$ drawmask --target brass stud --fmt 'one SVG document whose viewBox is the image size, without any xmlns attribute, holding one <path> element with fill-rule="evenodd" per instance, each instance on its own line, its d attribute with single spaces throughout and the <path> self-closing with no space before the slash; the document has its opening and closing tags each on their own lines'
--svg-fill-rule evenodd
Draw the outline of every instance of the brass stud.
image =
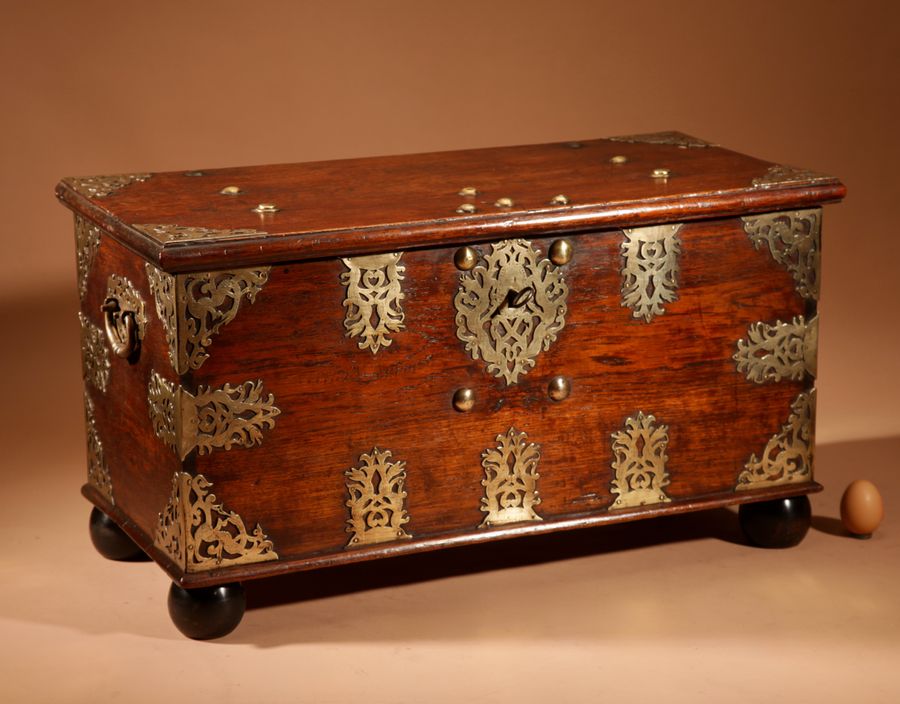
<svg viewBox="0 0 900 704">
<path fill-rule="evenodd" d="M 464 387 L 457 390 L 453 396 L 453 406 L 456 411 L 461 412 L 468 412 L 474 407 L 475 401 L 475 395 L 473 390 L 469 388 Z"/>
<path fill-rule="evenodd" d="M 628 158 L 623 155 L 616 155 L 611 157 L 609 161 L 615 165 L 620 165 L 628 162 Z"/>
<path fill-rule="evenodd" d="M 579 149 L 583 147 L 583 143 L 576 141 L 572 141 L 574 142 L 569 142 L 565 145 L 572 149 Z"/>
<path fill-rule="evenodd" d="M 656 168 L 651 172 L 651 176 L 655 179 L 668 179 L 671 174 L 670 170 L 665 168 Z"/>
<path fill-rule="evenodd" d="M 459 270 L 468 271 L 474 268 L 477 262 L 477 253 L 473 248 L 466 246 L 458 249 L 454 255 L 454 264 Z"/>
<path fill-rule="evenodd" d="M 460 189 L 458 193 L 459 196 L 468 197 L 473 197 L 478 195 L 478 191 L 476 187 L 472 186 L 467 186 Z"/>
<path fill-rule="evenodd" d="M 261 203 L 256 206 L 252 211 L 260 214 L 265 214 L 278 212 L 279 208 L 275 204 L 271 203 Z"/>
<path fill-rule="evenodd" d="M 500 197 L 494 204 L 495 206 L 501 208 L 509 208 L 513 206 L 515 202 L 511 198 L 507 197 Z"/>
<path fill-rule="evenodd" d="M 225 186 L 220 192 L 220 194 L 225 195 L 236 195 L 241 193 L 241 189 L 237 186 Z"/>
<path fill-rule="evenodd" d="M 184 175 L 190 177 L 200 177 L 205 175 L 206 174 L 202 171 L 196 170 L 192 171 L 188 171 L 184 172 Z"/>
<path fill-rule="evenodd" d="M 549 251 L 549 255 L 552 262 L 557 265 L 565 265 L 571 260 L 573 253 L 573 248 L 569 240 L 561 239 L 553 242 Z"/>
<path fill-rule="evenodd" d="M 559 402 L 565 400 L 570 395 L 571 387 L 569 380 L 562 376 L 555 376 L 550 381 L 548 385 L 548 396 L 554 401 Z"/>
<path fill-rule="evenodd" d="M 474 204 L 470 203 L 464 203 L 457 207 L 456 212 L 462 214 L 468 214 L 475 213 L 477 210 Z"/>
<path fill-rule="evenodd" d="M 568 205 L 569 201 L 568 197 L 563 194 L 558 194 L 551 199 L 550 203 L 553 205 Z"/>
</svg>

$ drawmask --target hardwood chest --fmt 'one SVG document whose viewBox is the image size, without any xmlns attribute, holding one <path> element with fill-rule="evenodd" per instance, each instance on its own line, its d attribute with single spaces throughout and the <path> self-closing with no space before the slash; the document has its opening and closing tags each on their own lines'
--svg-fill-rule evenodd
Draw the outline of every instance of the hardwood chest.
<svg viewBox="0 0 900 704">
<path fill-rule="evenodd" d="M 88 468 L 83 494 L 92 502 L 91 535 L 101 554 L 122 560 L 145 552 L 172 577 L 169 611 L 180 630 L 193 638 L 217 637 L 235 628 L 243 613 L 242 580 L 417 551 L 735 504 L 751 542 L 781 547 L 799 542 L 808 527 L 813 458 L 821 204 L 842 199 L 845 187 L 832 177 L 751 158 L 679 133 L 667 132 L 578 142 L 299 164 L 62 179 L 56 194 L 75 215 Z"/>
</svg>

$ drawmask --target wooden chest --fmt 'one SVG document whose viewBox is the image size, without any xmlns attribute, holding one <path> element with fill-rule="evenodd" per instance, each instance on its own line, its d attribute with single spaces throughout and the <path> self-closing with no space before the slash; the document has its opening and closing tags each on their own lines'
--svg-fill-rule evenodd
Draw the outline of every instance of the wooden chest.
<svg viewBox="0 0 900 704">
<path fill-rule="evenodd" d="M 236 626 L 243 612 L 242 580 L 423 550 L 740 503 L 744 530 L 756 544 L 785 546 L 800 541 L 808 528 L 813 456 L 821 204 L 842 199 L 846 189 L 832 177 L 743 156 L 678 132 L 576 142 L 302 164 L 63 179 L 56 194 L 74 212 L 89 466 L 84 494 L 94 505 L 90 533 L 101 554 L 121 560 L 145 552 L 173 578 L 169 610 L 180 630 L 194 638 L 219 637 Z"/>
</svg>

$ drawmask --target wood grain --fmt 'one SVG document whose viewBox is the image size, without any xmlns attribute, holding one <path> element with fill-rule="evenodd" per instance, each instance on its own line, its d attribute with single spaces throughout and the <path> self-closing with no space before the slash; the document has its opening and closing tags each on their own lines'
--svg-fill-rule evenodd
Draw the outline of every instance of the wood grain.
<svg viewBox="0 0 900 704">
<path fill-rule="evenodd" d="M 771 163 L 717 147 L 685 149 L 670 145 L 634 144 L 600 139 L 580 142 L 580 149 L 561 143 L 308 163 L 207 170 L 194 177 L 181 172 L 160 173 L 102 198 L 86 199 L 64 182 L 57 187 L 57 196 L 69 207 L 95 220 L 131 249 L 170 272 L 212 269 L 502 239 L 511 233 L 572 232 L 802 207 L 842 198 L 846 190 L 838 180 L 827 178 L 814 184 L 795 183 L 769 189 L 753 188 L 752 180 L 764 175 Z M 159 243 L 130 227 L 134 224 L 173 224 L 220 229 L 253 228 L 270 235 L 241 240 Z M 280 211 L 262 217 L 251 210 L 262 202 L 277 204 Z M 458 215 L 455 208 L 464 201 L 478 205 L 475 215 Z M 480 195 L 470 199 L 457 195 L 462 186 L 477 186 Z M 669 168 L 669 179 L 653 179 L 650 175 L 655 168 Z M 569 198 L 568 206 L 550 206 L 551 199 L 561 193 Z M 243 190 L 238 196 L 219 195 L 222 188 L 235 185 Z M 513 208 L 496 208 L 494 202 L 501 197 L 513 198 Z M 611 156 L 626 155 L 627 164 L 610 164 Z"/>
<path fill-rule="evenodd" d="M 83 493 L 112 516 L 175 580 L 194 586 L 529 533 L 563 529 L 814 491 L 815 482 L 735 494 L 734 485 L 745 464 L 786 423 L 791 403 L 813 380 L 756 385 L 737 372 L 732 355 L 751 322 L 785 320 L 816 310 L 796 293 L 790 273 L 752 245 L 735 213 L 810 205 L 844 195 L 838 181 L 768 191 L 747 187 L 769 164 L 717 148 L 685 149 L 597 140 L 577 149 L 559 145 L 211 172 L 205 176 L 159 175 L 92 203 L 62 186 L 59 193 L 67 204 L 95 216 L 106 229 L 81 310 L 98 326 L 109 274 L 129 277 L 144 298 L 149 321 L 140 356 L 133 365 L 114 357 L 108 392 L 91 391 L 117 505 L 111 506 L 89 485 Z M 469 356 L 456 334 L 454 299 L 459 279 L 450 242 L 470 242 L 486 252 L 484 241 L 526 236 L 544 255 L 563 232 L 574 246 L 574 258 L 562 268 L 570 291 L 565 329 L 518 384 L 509 387 Z M 175 376 L 146 276 L 143 255 L 180 270 L 273 261 L 267 285 L 212 340 L 209 359 L 190 375 Z M 281 412 L 259 447 L 223 449 L 182 461 L 151 432 L 146 389 L 153 370 L 190 390 L 261 380 Z M 273 542 L 280 560 L 187 575 L 151 545 L 159 516 L 170 496 L 172 476 L 179 469 L 207 476 L 219 501 L 252 528 L 258 523 Z M 403 250 L 405 329 L 392 335 L 392 344 L 375 355 L 344 334 L 344 264 L 332 254 Z M 376 446 L 405 462 L 409 540 L 347 551 L 345 471 Z M 648 324 L 621 305 L 623 232 L 616 226 L 658 221 L 682 222 L 678 298 Z M 513 426 L 541 446 L 539 521 L 493 529 L 481 529 L 482 452 Z M 668 426 L 669 504 L 611 512 L 612 435 L 639 410 Z M 264 242 L 155 247 L 132 240 L 128 223 L 143 221 L 230 227 L 254 226 L 216 192 L 240 175 L 276 190 L 247 192 L 260 201 L 312 197 L 303 214 L 288 206 Z M 426 212 L 460 202 L 456 191 L 465 184 L 482 187 L 482 202 L 508 194 L 523 211 L 426 220 Z M 571 380 L 572 394 L 562 403 L 549 400 L 546 384 L 558 374 Z M 454 411 L 451 396 L 463 386 L 475 389 L 476 405 L 469 414 Z M 591 204 L 549 211 L 538 202 L 560 192 Z M 605 176 L 610 153 L 628 153 L 632 160 L 614 181 Z M 671 167 L 675 178 L 664 184 L 645 178 L 650 165 Z M 325 207 L 323 188 L 348 186 Z"/>
</svg>

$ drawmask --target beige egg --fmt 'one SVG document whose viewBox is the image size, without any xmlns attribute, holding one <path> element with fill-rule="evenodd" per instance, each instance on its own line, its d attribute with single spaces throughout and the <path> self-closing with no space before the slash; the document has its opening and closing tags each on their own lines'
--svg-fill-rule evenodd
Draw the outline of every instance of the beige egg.
<svg viewBox="0 0 900 704">
<path fill-rule="evenodd" d="M 860 479 L 850 483 L 842 496 L 840 507 L 841 520 L 844 526 L 850 533 L 860 536 L 869 536 L 877 529 L 881 522 L 884 514 L 883 501 L 879 491 L 873 483 L 867 480 Z"/>
</svg>

